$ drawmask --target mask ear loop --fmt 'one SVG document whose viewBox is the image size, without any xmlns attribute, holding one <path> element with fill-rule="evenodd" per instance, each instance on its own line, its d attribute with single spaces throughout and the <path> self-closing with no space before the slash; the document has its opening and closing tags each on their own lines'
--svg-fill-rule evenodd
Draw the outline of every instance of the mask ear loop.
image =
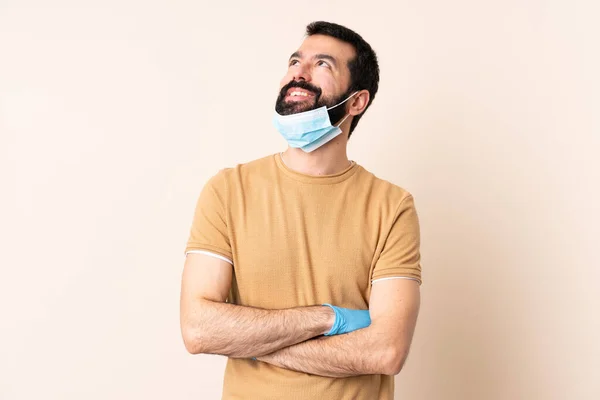
<svg viewBox="0 0 600 400">
<path fill-rule="evenodd" d="M 346 116 L 336 125 L 335 125 L 338 129 L 339 127 L 350 115 L 351 114 L 346 114 Z"/>
<path fill-rule="evenodd" d="M 354 95 L 359 92 L 357 91 L 352 94 L 346 99 L 334 106 L 327 109 L 329 110 L 342 104 L 354 96 Z M 339 127 L 350 115 L 351 114 L 346 114 L 342 120 L 336 125 L 335 126 L 339 128 Z"/>
<path fill-rule="evenodd" d="M 344 103 L 354 96 L 354 95 L 358 93 L 358 91 L 356 91 L 347 98 L 341 102 L 331 107 L 327 108 L 327 110 L 330 110 Z"/>
</svg>

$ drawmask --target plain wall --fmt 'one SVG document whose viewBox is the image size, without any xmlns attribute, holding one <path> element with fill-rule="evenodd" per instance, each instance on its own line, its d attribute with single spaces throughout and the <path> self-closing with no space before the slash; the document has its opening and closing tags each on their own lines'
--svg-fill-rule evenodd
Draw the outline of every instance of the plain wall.
<svg viewBox="0 0 600 400">
<path fill-rule="evenodd" d="M 599 6 L 595 1 L 521 1 L 429 0 L 416 2 L 314 1 L 248 1 L 226 2 L 113 0 L 97 1 L 0 1 L 0 399 L 220 399 L 225 357 L 186 354 L 179 331 L 179 292 L 184 250 L 197 197 L 206 180 L 220 169 L 283 150 L 286 144 L 270 124 L 274 103 L 288 58 L 301 42 L 306 23 L 321 19 L 343 24 L 359 32 L 378 52 L 381 69 L 380 91 L 349 142 L 349 156 L 379 176 L 412 191 L 421 220 L 423 268 L 422 307 L 409 360 L 395 382 L 398 400 L 600 399 L 599 192 L 600 111 Z"/>
</svg>

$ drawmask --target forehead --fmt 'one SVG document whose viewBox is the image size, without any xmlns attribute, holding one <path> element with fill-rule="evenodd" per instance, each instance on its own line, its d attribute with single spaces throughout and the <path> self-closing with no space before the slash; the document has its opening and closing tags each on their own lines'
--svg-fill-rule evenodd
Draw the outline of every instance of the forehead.
<svg viewBox="0 0 600 400">
<path fill-rule="evenodd" d="M 354 47 L 350 44 L 330 36 L 315 34 L 317 35 L 308 36 L 302 43 L 298 50 L 305 57 L 311 57 L 316 54 L 327 54 L 332 56 L 345 65 L 349 61 L 353 59 L 355 55 Z"/>
</svg>

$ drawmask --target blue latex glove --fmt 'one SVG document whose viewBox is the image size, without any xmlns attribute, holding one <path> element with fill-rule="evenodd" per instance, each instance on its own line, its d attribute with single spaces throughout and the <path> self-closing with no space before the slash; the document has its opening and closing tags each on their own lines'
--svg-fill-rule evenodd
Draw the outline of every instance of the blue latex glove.
<svg viewBox="0 0 600 400">
<path fill-rule="evenodd" d="M 367 327 L 371 324 L 370 315 L 368 310 L 359 310 L 337 307 L 330 304 L 324 304 L 322 305 L 331 307 L 335 313 L 335 321 L 331 329 L 325 336 L 329 336 L 343 334 Z"/>
</svg>

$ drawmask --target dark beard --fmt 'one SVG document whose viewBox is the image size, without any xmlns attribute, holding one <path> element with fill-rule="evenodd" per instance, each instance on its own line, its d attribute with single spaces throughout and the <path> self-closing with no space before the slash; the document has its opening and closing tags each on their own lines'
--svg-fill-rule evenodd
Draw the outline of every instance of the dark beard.
<svg viewBox="0 0 600 400">
<path fill-rule="evenodd" d="M 340 96 L 333 99 L 321 97 L 322 91 L 317 87 L 305 81 L 291 81 L 282 88 L 278 96 L 275 109 L 278 114 L 283 115 L 289 115 L 312 110 L 325 106 L 331 107 L 346 99 L 350 94 L 350 90 Z M 314 102 L 305 101 L 301 102 L 285 102 L 285 96 L 289 89 L 296 87 L 309 91 L 314 94 L 315 98 Z M 327 111 L 332 125 L 336 124 L 345 116 L 346 112 L 345 103 L 335 108 Z"/>
</svg>

